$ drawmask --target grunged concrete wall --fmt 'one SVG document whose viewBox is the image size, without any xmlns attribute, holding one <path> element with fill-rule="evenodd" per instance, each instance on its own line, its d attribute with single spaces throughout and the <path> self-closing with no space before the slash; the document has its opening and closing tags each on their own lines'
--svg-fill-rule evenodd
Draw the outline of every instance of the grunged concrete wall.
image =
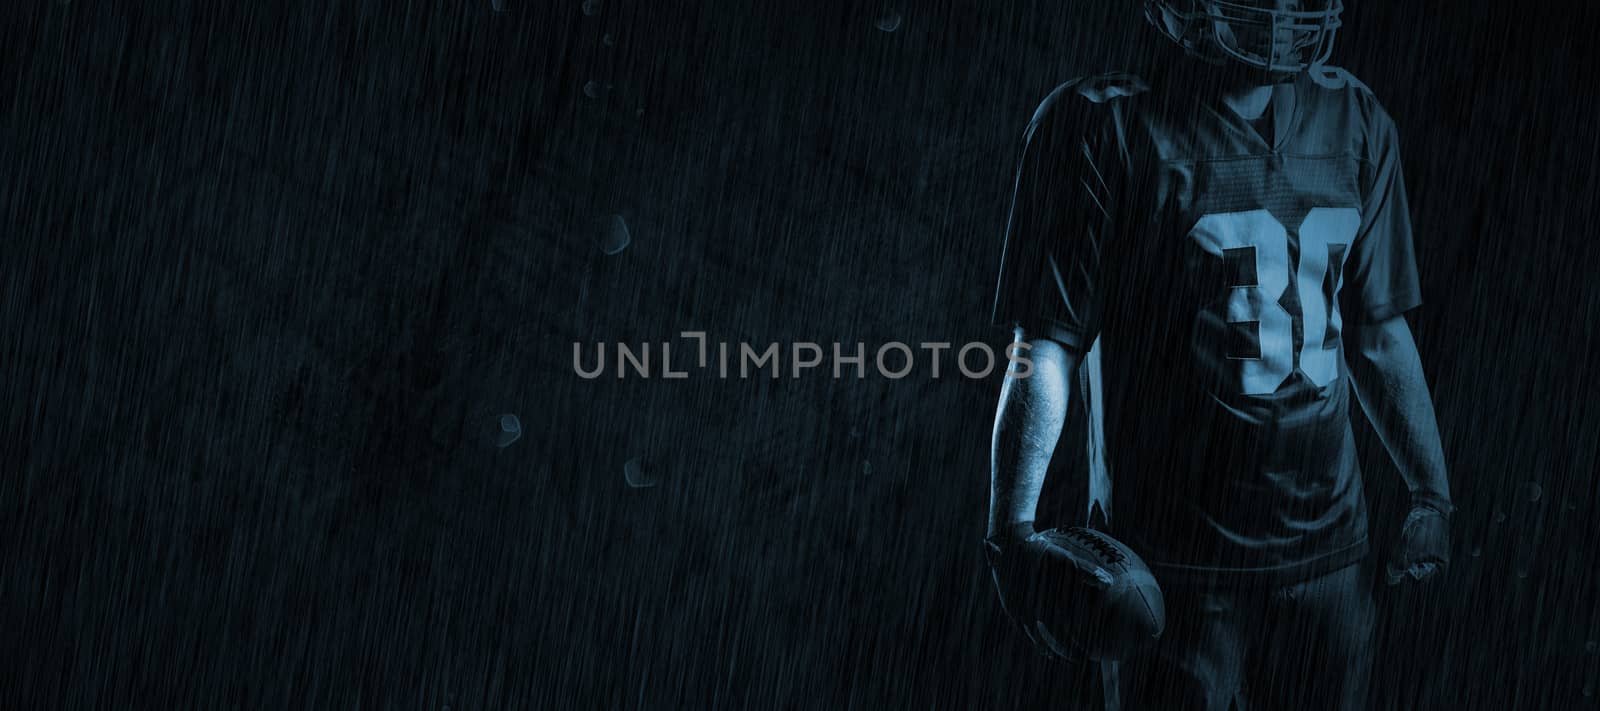
<svg viewBox="0 0 1600 711">
<path fill-rule="evenodd" d="M 904 8 L 896 32 L 878 30 L 879 8 L 604 2 L 536 12 L 508 0 L 504 16 L 470 3 L 252 5 L 221 11 L 197 3 L 53 4 L 12 27 L 0 97 L 12 97 L 0 151 L 0 211 L 17 230 L 4 241 L 5 275 L 5 456 L 1 587 L 14 681 L 3 694 L 26 702 L 441 707 L 1025 707 L 1083 699 L 1093 672 L 1033 660 L 1001 617 L 980 564 L 989 416 L 998 382 L 959 379 L 581 380 L 571 373 L 571 343 L 657 342 L 699 329 L 718 342 L 999 340 L 984 324 L 1020 133 L 1037 100 L 1064 78 L 1138 62 L 1136 4 L 959 3 Z M 1439 649 L 1439 665 L 1385 682 L 1395 698 L 1504 709 L 1524 699 L 1573 700 L 1594 671 L 1593 554 L 1582 547 L 1594 499 L 1584 361 L 1540 357 L 1592 332 L 1527 306 L 1525 285 L 1541 278 L 1566 286 L 1566 306 L 1595 311 L 1582 226 L 1593 223 L 1592 97 L 1580 68 L 1551 73 L 1532 28 L 1501 40 L 1469 13 L 1425 23 L 1418 9 L 1368 5 L 1346 51 L 1402 123 L 1430 306 L 1417 321 L 1461 491 L 1465 603 L 1398 602 L 1409 621 L 1386 634 L 1394 650 Z M 613 257 L 596 248 L 596 219 L 624 217 L 633 243 Z M 485 443 L 487 422 L 500 412 L 518 414 L 524 435 L 504 450 Z M 1524 64 L 1482 69 L 1499 41 Z M 633 459 L 655 487 L 629 487 L 623 469 Z M 1431 62 L 1447 46 L 1481 61 Z M 1544 505 L 1517 495 L 1542 480 Z M 1514 651 L 1473 651 L 1510 638 Z"/>
</svg>

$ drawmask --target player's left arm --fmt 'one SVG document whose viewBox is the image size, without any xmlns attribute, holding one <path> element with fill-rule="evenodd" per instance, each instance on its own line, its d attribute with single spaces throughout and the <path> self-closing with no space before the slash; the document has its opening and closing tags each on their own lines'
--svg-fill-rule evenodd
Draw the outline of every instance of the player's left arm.
<svg viewBox="0 0 1600 711">
<path fill-rule="evenodd" d="M 1387 567 L 1389 583 L 1395 584 L 1408 575 L 1417 580 L 1425 579 L 1450 561 L 1448 518 L 1453 511 L 1443 450 L 1435 413 L 1412 332 L 1402 314 L 1381 321 L 1357 325 L 1353 340 L 1357 351 L 1349 361 L 1351 376 L 1361 406 L 1374 427 L 1410 491 L 1412 507 Z"/>
<path fill-rule="evenodd" d="M 1425 579 L 1450 562 L 1449 519 L 1453 509 L 1439 430 L 1415 341 L 1403 314 L 1422 302 L 1396 127 L 1373 99 L 1371 129 L 1366 145 L 1364 180 L 1369 187 L 1364 198 L 1362 228 L 1352 248 L 1346 272 L 1350 288 L 1346 324 L 1347 361 L 1358 399 L 1411 492 L 1411 506 L 1387 566 L 1389 583 L 1394 584 L 1407 577 Z"/>
</svg>

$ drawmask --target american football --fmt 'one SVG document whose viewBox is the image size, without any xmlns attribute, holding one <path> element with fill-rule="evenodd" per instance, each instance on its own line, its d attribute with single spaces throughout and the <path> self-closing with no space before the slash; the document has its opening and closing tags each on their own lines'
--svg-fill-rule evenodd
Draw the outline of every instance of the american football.
<svg viewBox="0 0 1600 711">
<path fill-rule="evenodd" d="M 1126 546 L 1105 533 L 1082 527 L 1044 530 L 1030 537 L 1030 542 L 1041 544 L 1047 554 L 1040 573 L 1040 593 L 1035 599 L 1034 632 L 1057 653 L 1068 658 L 1083 656 L 1098 660 L 1120 660 L 1160 637 L 1165 625 L 1164 599 L 1156 580 L 1144 561 Z"/>
</svg>

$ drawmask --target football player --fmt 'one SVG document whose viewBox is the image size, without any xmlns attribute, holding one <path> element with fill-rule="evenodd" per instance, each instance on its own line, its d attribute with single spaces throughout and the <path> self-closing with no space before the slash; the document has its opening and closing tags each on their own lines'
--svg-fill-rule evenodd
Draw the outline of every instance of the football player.
<svg viewBox="0 0 1600 711">
<path fill-rule="evenodd" d="M 1422 303 L 1395 126 L 1371 92 L 1347 72 L 1327 64 L 1342 15 L 1340 0 L 1147 0 L 1144 14 L 1173 56 L 1144 77 L 1116 73 L 1068 82 L 1046 98 L 1029 124 L 1018 173 L 993 317 L 1030 348 L 1031 374 L 1004 381 L 994 428 L 988 543 L 1003 556 L 1027 557 L 1039 493 L 1068 409 L 1069 388 L 1087 384 L 1101 451 L 1089 454 L 1117 486 L 1110 531 L 1148 561 L 1166 595 L 1168 628 L 1159 642 L 1124 665 L 1120 695 L 1131 709 L 1364 708 L 1375 611 L 1369 581 L 1367 515 L 1352 431 L 1352 397 L 1372 423 L 1411 493 L 1409 513 L 1384 567 L 1389 583 L 1429 578 L 1449 561 L 1448 521 L 1452 508 L 1440 438 L 1416 346 L 1403 314 Z M 1002 601 L 1013 614 L 1020 601 L 1047 594 L 995 576 Z"/>
</svg>

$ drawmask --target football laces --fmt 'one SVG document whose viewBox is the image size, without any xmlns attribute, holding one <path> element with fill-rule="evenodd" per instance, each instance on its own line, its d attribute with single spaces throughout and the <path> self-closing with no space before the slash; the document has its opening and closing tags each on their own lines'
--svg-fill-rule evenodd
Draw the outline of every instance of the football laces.
<svg viewBox="0 0 1600 711">
<path fill-rule="evenodd" d="M 1091 530 L 1079 527 L 1073 527 L 1066 531 L 1068 536 L 1094 550 L 1109 562 L 1118 563 L 1123 561 L 1124 556 L 1121 550 Z"/>
</svg>

